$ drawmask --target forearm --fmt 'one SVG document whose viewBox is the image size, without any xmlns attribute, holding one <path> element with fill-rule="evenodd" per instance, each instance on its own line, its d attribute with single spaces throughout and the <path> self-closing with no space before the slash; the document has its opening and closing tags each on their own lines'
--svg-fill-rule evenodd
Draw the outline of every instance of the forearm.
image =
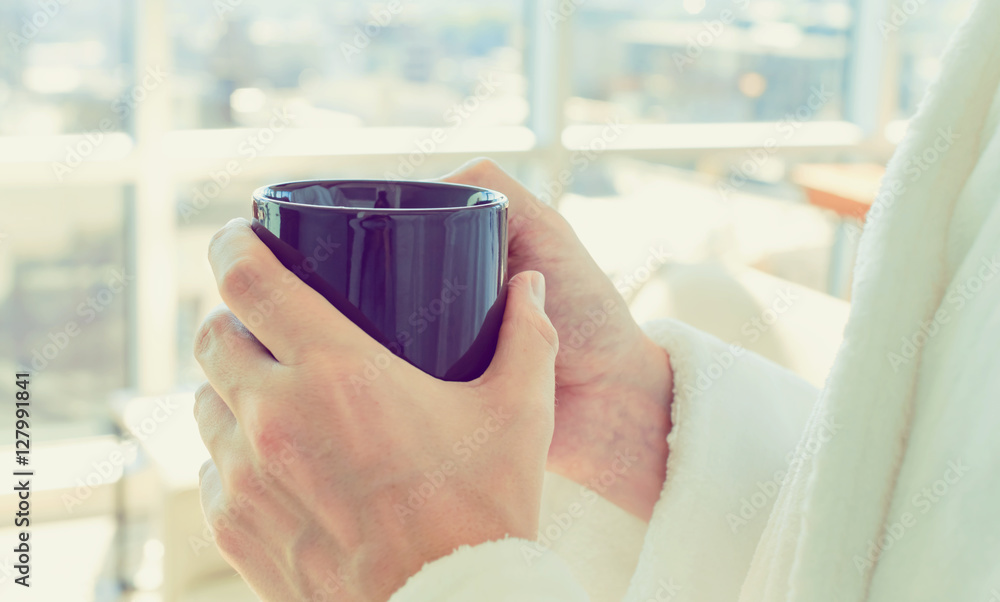
<svg viewBox="0 0 1000 602">
<path fill-rule="evenodd" d="M 666 439 L 672 426 L 670 412 L 673 394 L 673 377 L 669 357 L 663 349 L 644 336 L 641 345 L 612 380 L 607 379 L 600 384 L 560 391 L 556 405 L 556 421 L 562 425 L 556 432 L 550 448 L 548 466 L 550 470 L 591 488 L 613 503 L 644 520 L 649 520 L 664 483 L 668 450 Z"/>
</svg>

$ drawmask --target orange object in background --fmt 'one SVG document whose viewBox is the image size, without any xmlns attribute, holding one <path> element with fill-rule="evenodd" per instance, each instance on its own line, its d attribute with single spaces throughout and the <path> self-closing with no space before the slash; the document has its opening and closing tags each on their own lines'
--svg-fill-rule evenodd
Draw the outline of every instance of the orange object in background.
<svg viewBox="0 0 1000 602">
<path fill-rule="evenodd" d="M 885 166 L 873 163 L 858 163 L 854 164 L 803 164 L 795 167 L 790 174 L 791 181 L 803 188 L 810 205 L 834 211 L 840 217 L 831 251 L 828 278 L 828 292 L 832 295 L 846 300 L 849 296 L 852 273 L 857 250 L 858 227 L 864 220 L 877 195 L 881 181 L 885 174 Z"/>
<path fill-rule="evenodd" d="M 881 180 L 885 173 L 885 166 L 871 163 L 859 163 L 857 164 L 805 164 L 795 167 L 791 174 L 791 181 L 800 186 L 805 190 L 809 203 L 815 206 L 832 210 L 842 217 L 849 217 L 863 221 L 877 194 Z"/>
</svg>

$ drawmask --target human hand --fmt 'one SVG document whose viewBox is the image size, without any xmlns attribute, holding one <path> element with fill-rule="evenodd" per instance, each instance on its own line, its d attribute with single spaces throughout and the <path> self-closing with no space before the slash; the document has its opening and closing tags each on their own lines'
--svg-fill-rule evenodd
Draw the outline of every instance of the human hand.
<svg viewBox="0 0 1000 602">
<path fill-rule="evenodd" d="M 456 548 L 510 536 L 536 538 L 542 481 L 553 425 L 554 363 L 558 347 L 555 330 L 543 311 L 545 285 L 540 273 L 523 273 L 511 280 L 495 359 L 483 377 L 468 383 L 438 381 L 395 356 L 356 327 L 322 297 L 285 269 L 250 229 L 247 220 L 234 220 L 214 236 L 208 254 L 225 305 L 207 317 L 196 337 L 195 354 L 209 379 L 196 393 L 195 417 L 212 458 L 201 470 L 202 505 L 221 553 L 264 600 L 309 600 L 384 601 L 426 562 L 446 555 Z M 365 363 L 383 367 L 373 379 Z"/>
<path fill-rule="evenodd" d="M 446 181 L 498 190 L 509 198 L 508 263 L 510 274 L 533 269 L 546 275 L 546 312 L 558 332 L 561 345 L 556 360 L 556 391 L 555 430 L 549 456 L 550 469 L 600 492 L 606 498 L 647 521 L 663 487 L 667 452 L 666 437 L 671 427 L 672 375 L 668 355 L 645 335 L 633 319 L 621 295 L 593 259 L 562 216 L 544 204 L 491 160 L 479 159 L 442 178 Z M 639 459 L 609 487 L 601 484 L 598 477 L 605 475 L 620 453 L 629 451 Z"/>
</svg>

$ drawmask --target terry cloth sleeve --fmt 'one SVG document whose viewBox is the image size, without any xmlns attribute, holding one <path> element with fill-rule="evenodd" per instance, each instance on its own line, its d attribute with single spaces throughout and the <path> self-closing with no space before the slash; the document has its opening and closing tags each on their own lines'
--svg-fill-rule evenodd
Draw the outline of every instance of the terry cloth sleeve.
<svg viewBox="0 0 1000 602">
<path fill-rule="evenodd" d="M 819 392 L 795 374 L 735 344 L 731 345 L 682 323 L 666 319 L 645 326 L 646 333 L 668 352 L 674 374 L 673 427 L 667 439 L 670 448 L 664 488 L 654 511 L 626 601 L 669 600 L 673 602 L 731 602 L 737 600 L 756 547 L 783 482 L 802 464 L 802 454 L 795 452 Z M 838 426 L 830 424 L 831 436 Z"/>
<path fill-rule="evenodd" d="M 793 454 L 817 395 L 816 389 L 792 373 L 740 347 L 730 345 L 679 322 L 667 320 L 647 325 L 646 332 L 669 353 L 674 374 L 673 428 L 667 440 L 670 446 L 664 489 L 654 511 L 626 600 L 630 602 L 657 600 L 707 602 L 736 600 L 755 548 L 783 479 L 801 460 Z M 585 602 L 590 598 L 560 554 L 524 555 L 533 544 L 514 538 L 462 548 L 423 567 L 391 598 L 389 602 Z"/>
<path fill-rule="evenodd" d="M 463 546 L 447 556 L 427 564 L 390 598 L 390 602 L 589 602 L 588 594 L 575 579 L 568 565 L 557 554 L 546 554 L 536 558 L 526 558 L 523 552 L 533 544 L 527 540 L 509 538 L 471 546 Z"/>
</svg>

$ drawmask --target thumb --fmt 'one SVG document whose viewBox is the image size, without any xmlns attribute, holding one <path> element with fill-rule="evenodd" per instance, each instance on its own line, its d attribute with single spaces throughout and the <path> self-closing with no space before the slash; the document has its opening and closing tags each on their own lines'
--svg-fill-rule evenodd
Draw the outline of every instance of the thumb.
<svg viewBox="0 0 1000 602">
<path fill-rule="evenodd" d="M 518 274 L 509 281 L 505 311 L 494 358 L 483 378 L 501 386 L 517 383 L 522 392 L 529 395 L 537 393 L 545 398 L 553 398 L 555 385 L 555 360 L 558 349 L 558 334 L 544 311 L 545 297 L 545 281 L 541 272 L 527 271 Z"/>
</svg>

